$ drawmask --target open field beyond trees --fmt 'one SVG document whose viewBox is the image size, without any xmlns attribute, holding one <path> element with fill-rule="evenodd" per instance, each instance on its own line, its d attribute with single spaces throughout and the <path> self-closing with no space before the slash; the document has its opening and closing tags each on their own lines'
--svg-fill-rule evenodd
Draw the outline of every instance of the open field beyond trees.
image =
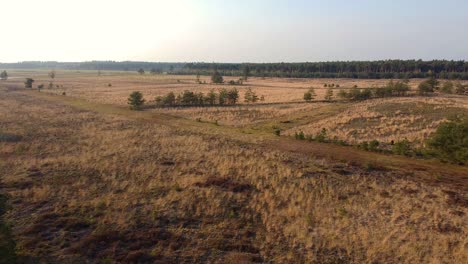
<svg viewBox="0 0 468 264">
<path fill-rule="evenodd" d="M 422 148 L 442 122 L 468 116 L 468 97 L 464 95 L 436 93 L 422 97 L 415 92 L 423 79 L 411 79 L 408 84 L 411 89 L 406 96 L 353 101 L 335 96 L 341 90 L 384 87 L 390 80 L 250 78 L 241 85 L 212 84 L 209 77 L 139 74 L 127 72 L 57 71 L 53 79 L 47 70 L 11 70 L 8 80 L 0 81 L 0 242 L 0 257 L 32 262 L 107 263 L 380 263 L 464 263 L 468 257 L 468 166 L 442 162 L 434 158 L 407 157 L 383 152 L 404 139 L 414 148 Z M 224 88 L 239 90 L 239 104 L 222 106 L 162 107 L 156 105 L 156 97 L 172 92 L 179 94 L 186 90 L 206 93 Z M 142 111 L 131 111 L 127 104 L 129 94 L 140 90 L 145 100 Z M 384 149 L 380 152 L 371 152 L 352 146 L 376 139 Z M 299 131 L 303 136 L 320 134 L 325 128 L 327 140 L 296 141 Z M 244 95 L 249 88 L 264 99 L 253 103 L 244 103 Z M 304 94 L 312 87 L 316 95 L 310 102 L 304 101 Z M 24 87 L 25 78 L 34 78 L 33 90 Z M 324 100 L 330 85 L 335 94 L 331 100 Z M 225 77 L 225 82 L 237 81 L 240 77 Z"/>
</svg>

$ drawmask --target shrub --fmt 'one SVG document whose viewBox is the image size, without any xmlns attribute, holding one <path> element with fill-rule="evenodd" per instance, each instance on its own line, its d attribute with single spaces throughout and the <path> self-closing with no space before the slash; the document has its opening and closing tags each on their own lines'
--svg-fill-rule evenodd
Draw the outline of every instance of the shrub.
<svg viewBox="0 0 468 264">
<path fill-rule="evenodd" d="M 327 130 L 324 128 L 322 128 L 321 132 L 315 137 L 315 141 L 316 140 L 319 142 L 326 142 L 327 140 Z"/>
<path fill-rule="evenodd" d="M 378 146 L 380 145 L 379 141 L 375 140 L 373 140 L 369 142 L 369 146 L 368 147 L 370 151 L 378 151 Z"/>
<path fill-rule="evenodd" d="M 258 101 L 259 99 L 255 92 L 250 88 L 248 88 L 244 96 L 244 101 L 248 103 L 250 102 L 254 103 Z"/>
<path fill-rule="evenodd" d="M 215 71 L 211 77 L 212 82 L 215 83 L 223 83 L 224 81 L 222 76 L 221 75 L 218 71 Z"/>
<path fill-rule="evenodd" d="M 299 131 L 301 132 L 296 132 L 295 135 L 295 139 L 300 140 L 305 140 L 305 136 L 303 131 Z"/>
<path fill-rule="evenodd" d="M 314 99 L 314 98 L 316 94 L 315 95 L 315 90 L 312 88 L 311 88 L 305 93 L 304 94 L 303 99 L 308 102 Z"/>
<path fill-rule="evenodd" d="M 130 109 L 135 110 L 140 110 L 145 101 L 141 92 L 137 91 L 130 93 L 128 100 L 128 103 L 130 107 Z"/>
<path fill-rule="evenodd" d="M 34 84 L 34 79 L 30 78 L 26 78 L 26 80 L 24 84 L 25 84 L 25 88 L 32 88 L 33 82 Z"/>
<path fill-rule="evenodd" d="M 393 145 L 392 149 L 393 153 L 400 155 L 402 155 L 409 156 L 410 154 L 411 149 L 409 141 L 405 138 L 404 140 L 397 142 Z"/>
<path fill-rule="evenodd" d="M 459 81 L 456 85 L 455 93 L 458 94 L 466 94 L 464 93 L 468 92 L 468 90 L 467 86 L 462 85 Z"/>
<path fill-rule="evenodd" d="M 7 80 L 8 79 L 8 75 L 7 70 L 6 72 L 5 70 L 1 72 L 0 75 L 0 79 L 3 80 Z"/>
<path fill-rule="evenodd" d="M 440 124 L 435 133 L 433 133 L 427 142 L 428 147 L 430 152 L 442 159 L 448 161 L 461 164 L 464 164 L 468 162 L 468 119 L 461 121 L 451 121 Z"/>
<path fill-rule="evenodd" d="M 419 84 L 418 89 L 418 93 L 421 95 L 426 95 L 432 93 L 436 90 L 438 90 L 439 81 L 433 77 L 432 77 L 427 80 Z"/>
<path fill-rule="evenodd" d="M 444 83 L 441 89 L 441 92 L 449 94 L 452 94 L 453 92 L 454 85 L 453 84 L 451 81 L 448 81 Z"/>
</svg>

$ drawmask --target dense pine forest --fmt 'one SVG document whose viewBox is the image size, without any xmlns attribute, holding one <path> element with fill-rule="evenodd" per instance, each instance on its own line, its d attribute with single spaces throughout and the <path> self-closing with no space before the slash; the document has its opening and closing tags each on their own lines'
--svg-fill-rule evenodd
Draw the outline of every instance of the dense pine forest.
<svg viewBox="0 0 468 264">
<path fill-rule="evenodd" d="M 210 75 L 215 71 L 225 76 L 283 77 L 290 78 L 356 78 L 360 79 L 419 78 L 434 77 L 444 79 L 459 79 L 468 80 L 468 62 L 462 60 L 458 61 L 438 60 L 427 61 L 417 60 L 382 60 L 380 61 L 353 61 L 321 62 L 289 63 L 178 63 L 122 61 L 124 62 L 108 61 L 73 62 L 40 62 L 0 63 L 0 69 L 59 69 L 82 70 L 105 70 L 136 71 L 142 69 L 147 72 L 157 73 Z"/>
<path fill-rule="evenodd" d="M 216 70 L 223 75 L 270 77 L 309 78 L 357 78 L 362 79 L 401 78 L 424 78 L 432 76 L 444 79 L 468 79 L 468 62 L 464 61 L 458 61 L 436 60 L 431 61 L 413 60 L 387 60 L 383 61 L 369 61 L 329 62 L 297 63 L 273 63 L 251 64 L 225 64 L 203 63 L 190 63 L 186 64 L 182 71 L 183 73 L 204 75 Z"/>
</svg>

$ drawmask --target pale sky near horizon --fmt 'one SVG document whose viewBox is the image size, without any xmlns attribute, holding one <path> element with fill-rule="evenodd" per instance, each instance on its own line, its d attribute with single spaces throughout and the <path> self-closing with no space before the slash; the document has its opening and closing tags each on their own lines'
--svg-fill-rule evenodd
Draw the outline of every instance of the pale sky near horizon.
<svg viewBox="0 0 468 264">
<path fill-rule="evenodd" d="M 1 36 L 0 41 L 0 62 L 11 62 L 35 60 L 50 61 L 127 60 L 181 62 L 203 61 L 208 62 L 289 62 L 350 60 L 406 59 L 443 59 L 468 60 L 468 0 L 395 0 L 391 1 L 363 0 L 223 0 L 82 0 L 78 1 L 62 0 L 2 0 L 0 7 Z"/>
</svg>

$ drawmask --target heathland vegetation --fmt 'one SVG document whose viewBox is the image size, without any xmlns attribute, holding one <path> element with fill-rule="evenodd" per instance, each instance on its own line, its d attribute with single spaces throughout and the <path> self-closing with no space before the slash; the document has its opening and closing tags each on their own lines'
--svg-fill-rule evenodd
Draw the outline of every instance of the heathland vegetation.
<svg viewBox="0 0 468 264">
<path fill-rule="evenodd" d="M 466 242 L 468 208 L 465 195 L 467 188 L 468 126 L 467 81 L 444 81 L 439 78 L 388 80 L 257 78 L 255 67 L 242 68 L 239 76 L 231 77 L 218 67 L 219 81 L 213 81 L 214 71 L 207 75 L 170 75 L 139 65 L 127 73 L 99 70 L 82 72 L 57 70 L 28 71 L 8 70 L 9 78 L 0 82 L 0 256 L 2 260 L 35 263 L 207 263 L 462 263 L 467 259 Z"/>
</svg>

